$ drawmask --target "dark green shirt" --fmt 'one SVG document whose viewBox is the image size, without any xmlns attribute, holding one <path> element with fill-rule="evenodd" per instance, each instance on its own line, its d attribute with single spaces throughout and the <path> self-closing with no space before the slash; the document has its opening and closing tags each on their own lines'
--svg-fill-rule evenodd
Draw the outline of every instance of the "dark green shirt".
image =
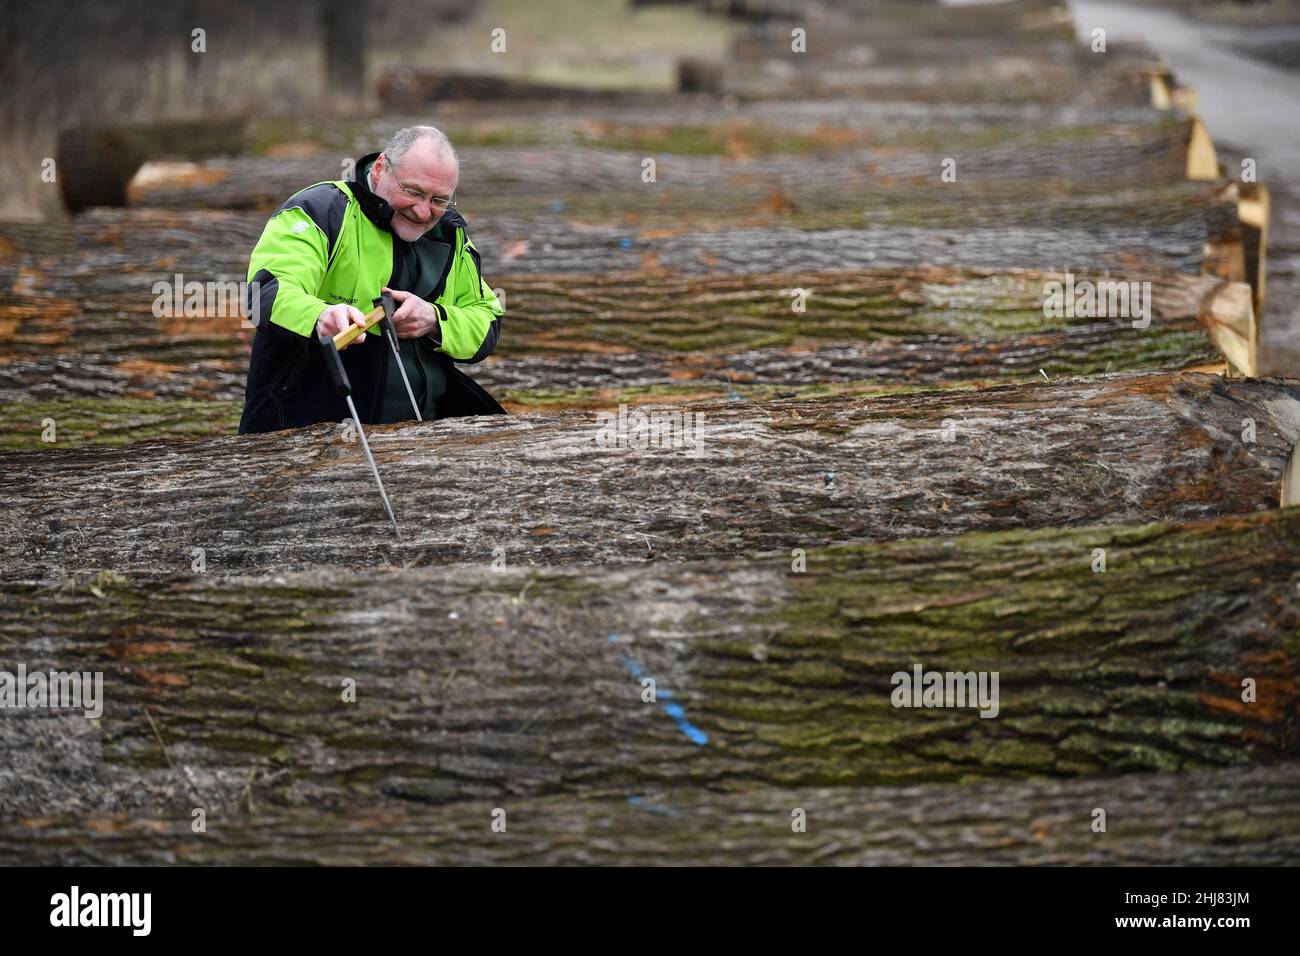
<svg viewBox="0 0 1300 956">
<path fill-rule="evenodd" d="M 400 353 L 415 400 L 419 403 L 423 420 L 427 421 L 436 418 L 438 400 L 444 394 L 446 387 L 446 374 L 426 338 L 414 339 L 399 339 Z M 385 423 L 414 420 L 415 415 L 394 356 L 389 347 L 386 389 L 378 422 Z"/>
<path fill-rule="evenodd" d="M 401 356 L 415 398 L 426 421 L 436 417 L 438 399 L 445 393 L 446 376 L 441 356 L 436 350 L 439 340 L 436 332 L 416 339 L 398 339 Z M 436 227 L 414 242 L 407 242 L 394 235 L 393 242 L 402 244 L 401 257 L 402 269 L 395 288 L 410 291 L 429 303 L 453 249 L 448 243 L 434 239 L 438 232 Z M 388 423 L 416 419 L 398 367 L 397 362 L 389 346 L 387 381 L 379 422 Z M 362 174 L 369 176 L 369 168 Z"/>
</svg>

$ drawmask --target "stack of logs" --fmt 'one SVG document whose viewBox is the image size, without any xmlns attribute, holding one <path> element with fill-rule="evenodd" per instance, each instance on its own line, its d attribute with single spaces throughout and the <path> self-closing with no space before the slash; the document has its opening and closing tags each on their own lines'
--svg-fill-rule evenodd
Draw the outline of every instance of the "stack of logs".
<svg viewBox="0 0 1300 956">
<path fill-rule="evenodd" d="M 793 22 L 778 4 L 728 4 L 748 21 L 703 93 L 592 93 L 402 71 L 383 86 L 393 116 L 329 125 L 247 123 L 229 155 L 148 164 L 124 191 L 126 204 L 81 211 L 63 237 L 0 228 L 0 468 L 11 503 L 0 516 L 0 670 L 103 672 L 103 716 L 29 708 L 0 713 L 0 845 L 9 858 L 41 863 L 1275 863 L 1300 849 L 1300 514 L 1293 509 L 1300 385 L 1253 377 L 1267 243 L 1268 190 L 1226 179 L 1187 93 L 1141 49 L 1091 55 L 1056 0 L 1018 0 L 981 9 L 841 2 Z M 236 437 L 251 332 L 233 293 L 268 212 L 299 187 L 331 178 L 414 114 L 447 130 L 461 155 L 460 207 L 508 311 L 498 355 L 470 371 L 515 414 L 366 429 L 403 533 L 392 536 L 359 447 L 342 424 Z M 895 674 L 925 671 L 998 674 L 996 716 L 972 707 L 895 707 Z M 1048 307 L 1051 289 L 1144 288 L 1129 310 Z"/>
</svg>

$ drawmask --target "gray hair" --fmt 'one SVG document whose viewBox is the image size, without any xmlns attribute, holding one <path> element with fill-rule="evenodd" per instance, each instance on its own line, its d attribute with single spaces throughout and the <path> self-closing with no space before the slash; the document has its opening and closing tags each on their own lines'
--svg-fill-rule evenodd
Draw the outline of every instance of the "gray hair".
<svg viewBox="0 0 1300 956">
<path fill-rule="evenodd" d="M 399 129 L 385 147 L 384 152 L 392 163 L 399 161 L 410 147 L 418 141 L 426 139 L 431 141 L 438 155 L 450 154 L 458 170 L 459 162 L 457 154 L 448 137 L 436 127 L 418 125 Z"/>
</svg>

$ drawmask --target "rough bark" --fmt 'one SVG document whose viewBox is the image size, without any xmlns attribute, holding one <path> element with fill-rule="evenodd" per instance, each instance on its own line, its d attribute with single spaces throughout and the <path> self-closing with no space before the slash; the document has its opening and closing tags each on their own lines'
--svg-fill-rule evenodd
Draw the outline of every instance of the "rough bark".
<svg viewBox="0 0 1300 956">
<path fill-rule="evenodd" d="M 1132 320 L 1044 316 L 1044 285 L 1065 276 L 1014 270 L 874 269 L 851 273 L 782 273 L 698 278 L 645 272 L 599 276 L 518 276 L 501 283 L 510 319 L 496 358 L 469 370 L 514 411 L 724 396 L 730 389 L 751 398 L 798 394 L 827 383 L 842 383 L 854 390 L 1034 377 L 1201 365 L 1218 359 L 1200 318 L 1220 283 L 1212 278 L 1162 273 L 1102 276 L 1081 271 L 1074 280 L 1151 281 L 1151 327 L 1134 330 Z M 161 436 L 194 437 L 234 433 L 241 409 L 252 330 L 237 316 L 238 289 L 197 316 L 155 316 L 157 272 L 117 273 L 118 255 L 86 243 L 75 270 L 47 261 L 17 268 L 8 292 L 0 292 L 0 316 L 11 316 L 13 334 L 0 342 L 0 400 L 25 402 L 22 411 L 0 423 L 0 447 L 41 447 L 45 420 L 57 422 L 64 444 L 115 444 Z M 807 290 L 802 312 L 794 312 L 796 289 Z"/>
<path fill-rule="evenodd" d="M 587 217 L 600 210 L 599 194 L 616 194 L 622 211 L 647 211 L 654 203 L 673 202 L 675 212 L 686 213 L 703 205 L 710 212 L 740 216 L 784 193 L 789 207 L 770 211 L 787 214 L 797 206 L 830 219 L 847 207 L 887 216 L 899 202 L 882 203 L 882 194 L 900 194 L 917 205 L 925 196 L 909 197 L 908 191 L 944 195 L 935 208 L 962 203 L 972 217 L 996 203 L 1000 215 L 1025 223 L 1044 202 L 1057 202 L 1060 216 L 1085 199 L 1128 189 L 1117 211 L 1092 199 L 1087 215 L 1140 218 L 1154 214 L 1169 197 L 1167 185 L 1183 181 L 1188 135 L 1186 122 L 1094 127 L 1022 126 L 948 129 L 939 124 L 877 125 L 869 142 L 834 142 L 831 130 L 820 133 L 832 150 L 809 151 L 817 139 L 806 134 L 767 156 L 752 153 L 770 147 L 774 130 L 729 126 L 726 135 L 677 124 L 667 127 L 627 124 L 612 128 L 573 124 L 568 131 L 552 130 L 543 150 L 537 144 L 498 142 L 510 136 L 493 127 L 478 135 L 499 141 L 476 147 L 472 130 L 463 149 L 460 193 L 480 215 L 539 208 L 562 201 L 570 214 Z M 133 191 L 134 205 L 176 208 L 272 209 L 304 185 L 340 177 L 340 160 L 334 151 L 323 150 L 304 157 L 250 156 L 213 160 L 159 174 Z M 641 181 L 642 159 L 656 156 L 656 187 Z M 939 185 L 945 157 L 957 159 L 957 181 Z M 1187 185 L 1180 197 L 1184 203 L 1206 192 L 1206 186 Z M 589 140 L 585 147 L 568 145 L 574 137 Z M 689 202 L 674 202 L 685 190 Z"/>
<path fill-rule="evenodd" d="M 517 276 L 507 287 L 511 313 L 512 358 L 540 353 L 604 351 L 624 353 L 674 352 L 689 355 L 767 348 L 800 349 L 822 345 L 873 344 L 888 340 L 918 342 L 941 340 L 989 341 L 1097 326 L 1096 318 L 1045 315 L 1045 284 L 1065 281 L 1065 275 L 1019 270 L 901 269 L 704 277 L 643 274 L 583 277 Z M 1152 276 L 1153 324 L 1169 329 L 1196 329 L 1206 298 L 1219 288 L 1217 280 L 1174 274 Z M 1125 276 L 1075 275 L 1075 281 L 1109 279 L 1128 281 Z M 1068 362 L 1071 353 L 1064 347 L 1058 355 Z M 1112 332 L 1121 326 L 1127 322 L 1111 321 Z"/>
<path fill-rule="evenodd" d="M 331 106 L 341 112 L 360 107 L 365 103 L 365 83 L 367 52 L 367 29 L 371 11 L 366 0 L 320 0 L 320 15 L 323 34 L 324 87 Z"/>
<path fill-rule="evenodd" d="M 895 99 L 1061 103 L 1104 92 L 1108 98 L 1144 103 L 1147 87 L 1137 68 L 1149 60 L 1145 51 L 1109 50 L 1102 64 L 1077 41 L 1067 4 L 1053 0 L 1024 0 L 974 8 L 902 4 L 852 12 L 827 6 L 752 27 L 736 40 L 727 71 L 727 90 L 742 96 L 864 96 Z M 794 52 L 790 30 L 795 25 L 806 30 L 805 53 Z"/>
<path fill-rule="evenodd" d="M 710 224 L 666 237 L 637 226 L 590 225 L 579 230 L 558 217 L 497 217 L 476 232 L 475 244 L 483 246 L 485 272 L 497 282 L 512 274 L 587 274 L 655 269 L 685 275 L 746 274 L 779 271 L 805 272 L 928 266 L 951 268 L 1023 268 L 1059 271 L 1066 262 L 1071 270 L 1159 271 L 1170 270 L 1198 273 L 1204 264 L 1206 241 L 1230 228 L 1215 213 L 1189 206 L 1173 219 L 1162 221 L 1062 226 L 979 226 L 868 225 L 851 228 L 803 229 L 777 224 Z M 512 245 L 520 251 L 508 257 Z"/>
<path fill-rule="evenodd" d="M 655 567 L 544 571 L 474 567 L 383 570 L 356 560 L 350 569 L 250 578 L 200 574 L 153 582 L 106 574 L 61 584 L 5 583 L 0 628 L 7 668 L 103 671 L 103 714 L 96 725 L 66 711 L 10 711 L 0 723 L 0 813 L 7 817 L 77 812 L 154 813 L 179 806 L 235 806 L 255 773 L 256 805 L 348 810 L 370 803 L 519 799 L 558 794 L 601 800 L 690 787 L 737 793 L 760 787 L 863 786 L 1056 775 L 1079 776 L 1247 765 L 1297 756 L 1300 710 L 1295 637 L 1300 619 L 1300 511 L 1290 509 L 1196 523 L 1018 531 L 808 551 L 806 571 L 795 572 L 788 547 L 812 543 L 791 530 L 781 555 Z M 895 707 L 895 672 L 998 672 L 997 716 L 982 717 L 979 707 Z M 1245 679 L 1255 682 L 1255 701 L 1243 702 Z M 1093 571 L 1098 548 L 1106 550 L 1105 572 Z M 355 680 L 355 702 L 346 701 L 346 679 Z"/>
<path fill-rule="evenodd" d="M 1235 204 L 1212 186 L 1182 182 L 1185 124 L 1172 123 L 1146 129 L 1026 131 L 1031 141 L 963 146 L 960 135 L 933 130 L 935 142 L 909 149 L 886 145 L 809 156 L 796 153 L 760 158 L 655 154 L 656 182 L 641 182 L 643 151 L 516 147 L 466 148 L 461 193 L 489 271 L 584 272 L 633 269 L 648 263 L 693 271 L 735 259 L 724 271 L 932 264 L 1059 268 L 1171 266 L 1194 272 L 1204 267 L 1206 244 L 1243 240 Z M 303 185 L 340 175 L 337 155 L 328 153 L 297 160 L 257 157 L 215 161 L 138 189 L 138 201 L 148 205 L 270 210 Z M 957 182 L 939 181 L 947 158 L 957 161 Z M 844 259 L 826 262 L 844 244 Z M 686 262 L 668 258 L 685 250 Z"/>
<path fill-rule="evenodd" d="M 632 794 L 623 800 L 590 801 L 563 797 L 477 801 L 436 808 L 372 807 L 345 813 L 260 808 L 261 781 L 252 779 L 244 804 L 220 809 L 207 806 L 206 833 L 193 833 L 191 808 L 182 803 L 162 817 L 111 816 L 33 817 L 0 824 L 0 855 L 23 864 L 96 865 L 668 865 L 851 865 L 855 866 L 976 865 L 1270 866 L 1291 864 L 1300 850 L 1300 765 L 1290 762 L 1271 767 L 1093 779 L 870 788 L 760 789 L 724 794 L 701 791 Z M 499 806 L 507 813 L 505 833 L 490 831 L 491 810 Z M 1107 832 L 1092 832 L 1093 809 L 1107 810 Z M 791 825 L 795 808 L 806 811 L 807 831 L 794 834 Z"/>
<path fill-rule="evenodd" d="M 891 360 L 865 359 L 859 380 L 885 376 L 892 370 L 912 380 L 929 362 L 928 380 L 959 381 L 973 377 L 958 370 L 973 345 L 994 354 L 1033 348 L 1060 371 L 1105 371 L 1105 360 L 1130 368 L 1157 361 L 1173 366 L 1212 359 L 1202 317 L 1222 282 L 1213 278 L 1166 273 L 1141 275 L 1072 273 L 1074 282 L 1151 283 L 1149 329 L 1133 329 L 1138 302 L 1123 302 L 1133 314 L 1107 318 L 1047 313 L 1045 289 L 1050 282 L 1066 283 L 1065 274 L 1015 270 L 906 269 L 880 268 L 855 272 L 777 273 L 703 278 L 642 272 L 596 276 L 520 275 L 501 286 L 508 301 L 509 335 L 500 343 L 500 358 L 517 358 L 564 353 L 638 354 L 663 361 L 673 357 L 713 364 L 726 355 L 757 350 L 800 350 L 849 346 L 898 348 L 915 354 Z M 11 314 L 14 334 L 0 344 L 0 384 L 36 398 L 72 394 L 148 397 L 153 393 L 195 398 L 240 397 L 252 330 L 238 315 L 238 290 L 193 315 L 155 316 L 158 298 L 171 308 L 171 294 L 154 295 L 149 274 L 124 281 L 97 270 L 47 288 L 43 276 L 27 273 L 0 297 L 0 314 Z M 118 363 L 125 382 L 116 387 L 100 381 Z M 590 384 L 560 378 L 549 383 L 562 388 Z M 28 371 L 22 360 L 46 362 L 38 371 Z M 982 374 L 998 375 L 997 365 L 987 365 Z"/>
<path fill-rule="evenodd" d="M 1097 136 L 1113 137 L 1122 149 L 1121 128 L 1128 128 L 1129 142 L 1146 140 L 1153 128 L 1175 121 L 1156 119 L 1147 104 L 1135 106 L 1107 103 L 1061 107 L 1030 107 L 991 103 L 915 103 L 858 99 L 746 101 L 660 94 L 630 110 L 618 104 L 586 103 L 578 107 L 562 100 L 516 103 L 510 100 L 439 104 L 440 125 L 460 148 L 513 147 L 578 147 L 634 150 L 644 155 L 666 152 L 681 155 L 722 155 L 737 159 L 792 152 L 810 155 L 847 147 L 862 148 L 892 147 L 903 152 L 949 143 L 965 151 L 998 146 L 1043 147 L 1057 137 L 1086 141 Z M 250 120 L 247 133 L 250 153 L 289 159 L 325 152 L 342 156 L 354 156 L 360 142 L 381 146 L 401 117 L 340 118 L 325 126 L 307 119 Z"/>
<path fill-rule="evenodd" d="M 476 377 L 520 411 L 539 406 L 592 407 L 622 400 L 669 400 L 676 394 L 699 397 L 730 391 L 749 397 L 795 394 L 815 383 L 841 382 L 859 386 L 990 381 L 1003 377 L 1086 374 L 1122 369 L 1184 367 L 1218 360 L 1198 317 L 1217 284 L 1213 279 L 1169 276 L 1152 287 L 1159 333 L 1146 335 L 1126 322 L 1043 318 L 1044 274 L 939 270 L 872 270 L 853 274 L 814 273 L 730 278 L 615 276 L 591 280 L 522 276 L 507 281 L 511 334 L 498 359 L 475 370 Z M 807 291 L 804 312 L 791 311 L 794 289 Z"/>
<path fill-rule="evenodd" d="M 1213 375 L 1164 373 L 1024 386 L 762 403 L 730 401 L 662 409 L 703 418 L 666 420 L 652 444 L 649 426 L 636 433 L 586 412 L 375 426 L 366 430 L 404 535 L 394 541 L 359 445 L 339 425 L 191 443 L 140 442 L 127 449 L 87 448 L 0 453 L 11 506 L 0 515 L 0 572 L 7 578 L 44 578 L 96 568 L 162 576 L 189 568 L 194 548 L 205 548 L 212 573 L 490 561 L 494 546 L 506 548 L 512 563 L 539 565 L 690 559 L 831 543 L 971 531 L 1240 514 L 1278 505 L 1281 475 L 1300 428 L 1295 386 L 1265 381 L 1227 382 Z M 601 450 L 602 427 L 613 448 Z"/>
<path fill-rule="evenodd" d="M 194 439 L 236 434 L 243 405 L 242 400 L 201 401 L 174 395 L 161 395 L 157 398 L 58 398 L 46 400 L 23 400 L 21 405 L 7 412 L 0 433 L 0 449 L 38 449 L 50 447 L 43 436 L 51 434 L 54 443 L 64 447 L 115 446 L 156 439 Z M 113 388 L 122 387 L 116 369 L 79 368 L 70 359 L 56 363 L 74 373 L 77 386 L 108 383 Z M 39 375 L 39 367 L 28 364 L 26 370 Z"/>
</svg>

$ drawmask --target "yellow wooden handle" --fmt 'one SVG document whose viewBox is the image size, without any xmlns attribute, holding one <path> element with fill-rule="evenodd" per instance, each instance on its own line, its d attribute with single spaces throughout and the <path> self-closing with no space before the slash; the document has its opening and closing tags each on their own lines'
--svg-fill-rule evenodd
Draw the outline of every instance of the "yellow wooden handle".
<svg viewBox="0 0 1300 956">
<path fill-rule="evenodd" d="M 384 311 L 382 307 L 376 307 L 364 316 L 364 325 L 351 325 L 347 328 L 333 337 L 336 348 L 341 351 L 349 345 L 366 329 L 384 317 Z"/>
</svg>

